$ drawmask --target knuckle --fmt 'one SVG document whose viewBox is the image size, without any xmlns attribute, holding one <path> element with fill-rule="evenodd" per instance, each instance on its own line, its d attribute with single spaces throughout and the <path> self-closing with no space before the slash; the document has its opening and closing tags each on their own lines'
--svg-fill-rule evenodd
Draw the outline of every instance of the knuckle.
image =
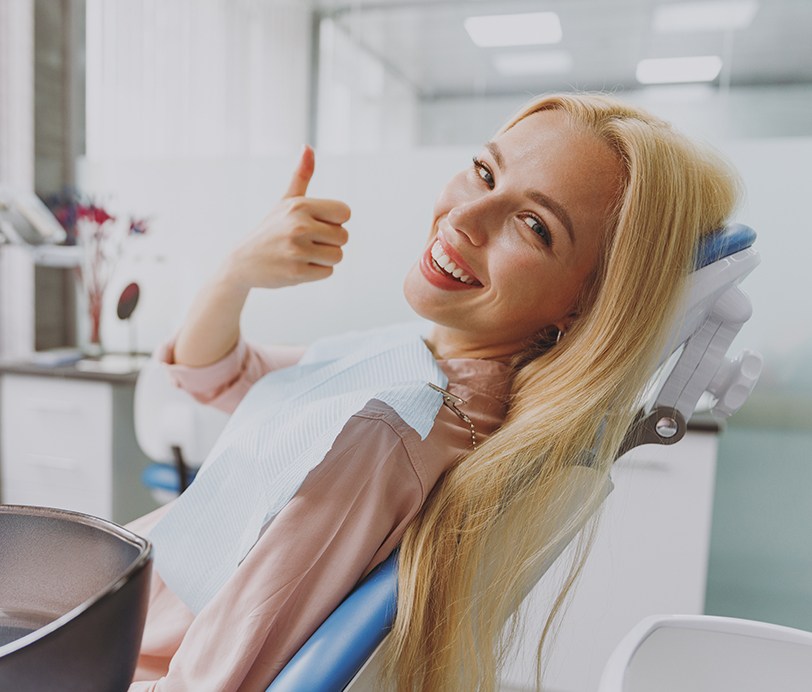
<svg viewBox="0 0 812 692">
<path fill-rule="evenodd" d="M 304 247 L 294 242 L 290 244 L 290 247 L 288 248 L 287 255 L 290 260 L 298 263 L 306 261 L 306 255 Z"/>
<path fill-rule="evenodd" d="M 310 229 L 309 224 L 302 220 L 299 220 L 292 225 L 290 232 L 292 238 L 296 240 L 301 240 L 309 234 Z"/>
</svg>

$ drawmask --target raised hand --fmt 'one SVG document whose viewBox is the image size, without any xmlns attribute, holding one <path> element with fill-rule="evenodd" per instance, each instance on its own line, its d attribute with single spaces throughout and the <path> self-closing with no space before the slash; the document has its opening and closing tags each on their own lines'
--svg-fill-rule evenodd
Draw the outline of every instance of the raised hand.
<svg viewBox="0 0 812 692">
<path fill-rule="evenodd" d="M 344 203 L 337 200 L 311 198 L 306 196 L 307 188 L 314 172 L 315 162 L 314 152 L 309 146 L 305 146 L 286 193 L 278 204 L 250 235 L 229 254 L 225 266 L 229 278 L 234 284 L 247 289 L 255 287 L 274 288 L 323 279 L 331 275 L 334 267 L 343 257 L 342 246 L 348 241 L 348 234 L 343 225 L 350 219 L 350 208 Z"/>
</svg>

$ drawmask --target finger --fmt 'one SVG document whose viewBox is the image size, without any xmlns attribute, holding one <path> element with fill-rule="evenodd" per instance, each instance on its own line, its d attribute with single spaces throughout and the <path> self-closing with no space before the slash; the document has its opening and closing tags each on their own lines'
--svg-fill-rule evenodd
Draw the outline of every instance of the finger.
<svg viewBox="0 0 812 692">
<path fill-rule="evenodd" d="M 333 246 L 337 247 L 346 244 L 349 238 L 349 234 L 343 226 L 317 221 L 312 221 L 308 226 L 305 232 L 299 236 L 303 242 L 320 244 Z"/>
<path fill-rule="evenodd" d="M 332 224 L 341 224 L 345 223 L 350 219 L 351 213 L 350 207 L 346 204 L 338 200 L 314 198 L 307 198 L 296 203 L 316 220 Z"/>
<path fill-rule="evenodd" d="M 338 247 L 332 245 L 314 244 L 309 249 L 307 258 L 310 264 L 322 266 L 334 266 L 341 262 L 343 258 L 343 251 Z"/>
<path fill-rule="evenodd" d="M 310 264 L 305 264 L 300 267 L 298 274 L 298 279 L 301 281 L 315 281 L 329 277 L 334 271 L 332 266 L 326 266 L 312 263 Z"/>
<path fill-rule="evenodd" d="M 315 166 L 315 156 L 312 148 L 308 145 L 304 145 L 298 164 L 295 170 L 287 190 L 283 198 L 302 196 L 306 194 L 308 185 L 312 177 Z"/>
</svg>

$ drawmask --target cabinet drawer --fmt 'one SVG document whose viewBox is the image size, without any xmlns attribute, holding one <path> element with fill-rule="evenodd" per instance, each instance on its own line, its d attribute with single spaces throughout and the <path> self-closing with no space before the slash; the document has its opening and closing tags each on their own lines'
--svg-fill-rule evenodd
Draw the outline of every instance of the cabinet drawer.
<svg viewBox="0 0 812 692">
<path fill-rule="evenodd" d="M 7 375 L 2 378 L 2 467 L 4 486 L 13 479 L 68 488 L 109 487 L 111 480 L 112 426 L 112 390 L 110 384 L 46 377 Z"/>
</svg>

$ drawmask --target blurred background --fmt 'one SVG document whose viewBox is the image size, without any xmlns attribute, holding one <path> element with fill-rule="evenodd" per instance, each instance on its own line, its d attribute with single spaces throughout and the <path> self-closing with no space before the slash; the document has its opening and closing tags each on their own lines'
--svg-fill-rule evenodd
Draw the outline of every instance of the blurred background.
<svg viewBox="0 0 812 692">
<path fill-rule="evenodd" d="M 244 313 L 243 331 L 256 341 L 294 343 L 342 330 L 410 318 L 399 283 L 424 244 L 435 195 L 510 115 L 532 96 L 551 91 L 600 90 L 648 109 L 725 154 L 739 170 L 747 190 L 735 219 L 756 228 L 762 265 L 744 284 L 755 310 L 737 342 L 764 354 L 765 370 L 755 394 L 718 436 L 718 458 L 709 479 L 707 554 L 701 569 L 704 611 L 812 629 L 812 271 L 812 235 L 806 203 L 812 194 L 812 3 L 807 0 L 373 0 L 0 0 L 0 183 L 59 202 L 79 193 L 119 215 L 147 221 L 149 233 L 129 233 L 119 248 L 102 309 L 101 340 L 105 351 L 150 352 L 177 329 L 194 295 L 236 241 L 256 224 L 280 196 L 303 142 L 314 145 L 318 158 L 312 194 L 346 200 L 353 209 L 347 258 L 329 282 L 252 295 Z M 16 265 L 1 264 L 0 330 L 8 356 L 88 344 L 87 310 L 68 258 L 35 260 L 32 290 L 11 282 Z M 116 298 L 131 281 L 140 285 L 140 304 L 128 321 L 116 319 Z"/>
</svg>

